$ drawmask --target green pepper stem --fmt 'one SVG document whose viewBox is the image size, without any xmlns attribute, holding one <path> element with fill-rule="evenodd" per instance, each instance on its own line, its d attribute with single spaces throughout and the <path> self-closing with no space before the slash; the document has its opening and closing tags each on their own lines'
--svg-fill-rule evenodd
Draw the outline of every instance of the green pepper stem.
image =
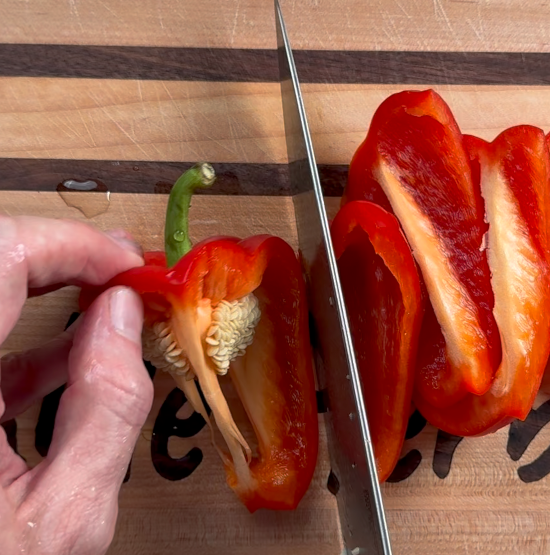
<svg viewBox="0 0 550 555">
<path fill-rule="evenodd" d="M 186 254 L 191 250 L 192 246 L 189 236 L 189 210 L 193 193 L 197 188 L 209 188 L 215 181 L 215 171 L 209 163 L 200 163 L 187 170 L 176 182 L 171 191 L 166 212 L 165 229 L 165 250 L 168 267 L 172 267 Z"/>
</svg>

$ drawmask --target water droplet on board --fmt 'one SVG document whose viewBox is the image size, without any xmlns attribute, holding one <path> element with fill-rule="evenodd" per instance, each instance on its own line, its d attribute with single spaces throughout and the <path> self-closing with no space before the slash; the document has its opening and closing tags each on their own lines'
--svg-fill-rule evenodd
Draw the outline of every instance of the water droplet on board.
<svg viewBox="0 0 550 555">
<path fill-rule="evenodd" d="M 173 236 L 174 240 L 178 241 L 179 242 L 183 242 L 185 239 L 185 234 L 183 231 L 179 230 L 178 230 L 174 232 Z"/>
<path fill-rule="evenodd" d="M 69 189 L 81 191 L 90 191 L 95 189 L 98 187 L 98 183 L 92 180 L 89 180 L 81 182 L 74 180 L 71 179 L 64 181 L 62 185 L 66 188 Z"/>
<path fill-rule="evenodd" d="M 110 192 L 105 185 L 99 182 L 92 180 L 79 181 L 74 179 L 68 179 L 57 186 L 56 190 L 67 206 L 72 207 L 77 209 L 88 218 L 93 218 L 107 211 L 110 204 Z"/>
</svg>

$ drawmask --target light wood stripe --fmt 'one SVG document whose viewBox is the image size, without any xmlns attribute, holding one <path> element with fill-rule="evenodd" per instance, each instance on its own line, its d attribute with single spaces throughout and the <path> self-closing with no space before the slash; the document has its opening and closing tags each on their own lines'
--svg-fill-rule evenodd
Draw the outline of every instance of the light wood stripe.
<svg viewBox="0 0 550 555">
<path fill-rule="evenodd" d="M 550 25 L 550 11 L 541 3 L 527 3 L 521 0 L 478 2 L 474 0 L 417 0 L 413 3 L 400 0 L 319 0 L 308 2 L 292 0 L 282 0 L 282 8 L 294 49 L 346 50 L 503 51 L 550 52 L 547 31 Z M 1 0 L 2 41 L 11 43 L 80 44 L 236 48 L 276 48 L 273 3 L 253 0 L 189 0 L 185 2 L 170 0 L 161 3 L 151 0 L 141 2 L 138 9 L 129 9 L 126 2 L 119 0 L 100 3 L 83 0 L 44 0 L 38 8 L 34 3 L 15 0 Z"/>
<path fill-rule="evenodd" d="M 423 90 L 431 87 L 423 86 L 359 85 L 327 85 L 303 84 L 304 100 L 313 136 L 313 141 L 318 162 L 324 164 L 349 164 L 355 150 L 365 138 L 372 116 L 382 101 L 390 95 L 406 88 Z M 463 133 L 475 135 L 487 140 L 492 140 L 503 130 L 514 125 L 529 124 L 540 127 L 547 133 L 550 129 L 550 87 L 433 86 L 450 107 Z"/>
<path fill-rule="evenodd" d="M 285 164 L 287 159 L 279 84 L 275 83 L 233 83 L 112 80 L 75 80 L 48 78 L 0 78 L 0 97 L 6 99 L 0 108 L 0 158 L 59 158 L 93 160 L 194 161 L 206 159 L 212 162 Z M 364 138 L 374 111 L 387 96 L 404 88 L 399 86 L 303 84 L 304 98 L 318 162 L 322 164 L 349 164 L 354 151 Z M 544 87 L 447 85 L 434 87 L 449 104 L 463 132 L 491 140 L 503 129 L 517 124 L 531 124 L 550 131 L 550 88 Z M 406 86 L 410 89 L 424 89 L 428 86 Z"/>
<path fill-rule="evenodd" d="M 84 80 L 17 78 L 1 78 L 0 83 L 0 97 L 5 100 L 0 108 L 0 157 L 23 157 L 127 160 L 249 162 L 274 163 L 287 162 L 279 84 L 182 82 L 102 80 Z"/>
</svg>

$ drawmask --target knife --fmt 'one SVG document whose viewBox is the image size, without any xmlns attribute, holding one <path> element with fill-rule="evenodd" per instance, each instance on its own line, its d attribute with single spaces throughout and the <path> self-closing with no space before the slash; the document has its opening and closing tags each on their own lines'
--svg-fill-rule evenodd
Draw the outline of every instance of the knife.
<svg viewBox="0 0 550 555">
<path fill-rule="evenodd" d="M 331 489 L 336 494 L 341 526 L 346 553 L 353 555 L 388 555 L 392 553 L 363 396 L 334 252 L 331 243 L 329 226 L 319 177 L 295 65 L 279 2 L 275 0 L 275 13 L 281 90 L 291 189 L 295 211 L 300 255 L 308 288 L 310 311 L 310 323 L 319 386 L 327 406 L 327 428 L 332 469 Z M 350 440 L 363 448 L 359 450 L 364 457 L 364 461 L 353 461 L 341 447 L 337 439 L 346 433 Z"/>
</svg>

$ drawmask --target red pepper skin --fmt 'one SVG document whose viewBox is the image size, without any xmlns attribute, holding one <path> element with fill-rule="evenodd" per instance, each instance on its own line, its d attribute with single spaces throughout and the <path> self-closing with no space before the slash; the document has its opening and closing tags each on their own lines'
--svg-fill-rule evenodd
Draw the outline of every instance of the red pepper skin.
<svg viewBox="0 0 550 555">
<path fill-rule="evenodd" d="M 550 360 L 549 358 L 543 377 L 540 388 L 540 391 L 547 394 L 550 394 Z M 546 143 L 549 150 L 550 150 L 550 132 L 546 136 Z"/>
<path fill-rule="evenodd" d="M 420 284 L 415 262 L 396 218 L 377 205 L 363 201 L 354 201 L 341 208 L 331 225 L 331 232 L 349 318 L 377 465 L 379 481 L 383 482 L 389 477 L 398 461 L 403 443 L 410 413 L 415 372 L 416 351 L 423 311 Z"/>
<path fill-rule="evenodd" d="M 358 199 L 372 201 L 395 214 L 400 222 L 421 271 L 422 277 L 430 298 L 422 326 L 418 351 L 416 389 L 426 402 L 436 407 L 444 408 L 452 405 L 469 393 L 481 395 L 489 389 L 501 358 L 498 330 L 492 311 L 494 302 L 486 253 L 479 249 L 488 226 L 484 221 L 484 205 L 479 189 L 472 179 L 469 161 L 458 126 L 445 102 L 433 90 L 423 91 L 407 91 L 393 95 L 384 101 L 374 115 L 367 137 L 354 155 L 342 204 Z"/>
<path fill-rule="evenodd" d="M 278 509 L 295 509 L 308 488 L 316 465 L 318 446 L 318 421 L 311 350 L 309 340 L 306 294 L 300 264 L 292 248 L 280 238 L 269 236 L 257 236 L 242 240 L 234 238 L 212 238 L 198 244 L 171 269 L 166 268 L 162 253 L 150 253 L 145 256 L 146 265 L 121 273 L 105 286 L 128 285 L 142 295 L 146 310 L 146 320 L 154 320 L 159 307 L 170 307 L 174 311 L 196 308 L 202 299 L 207 298 L 214 304 L 222 300 L 232 301 L 254 292 L 260 303 L 262 315 L 256 329 L 253 342 L 243 355 L 231 363 L 229 373 L 254 429 L 258 442 L 258 453 L 249 465 L 249 475 L 239 477 L 232 467 L 226 466 L 228 483 L 252 513 L 259 508 Z M 98 294 L 94 292 L 84 292 L 82 297 L 83 309 Z"/>
<path fill-rule="evenodd" d="M 540 385 L 550 351 L 550 328 L 548 316 L 550 309 L 549 232 L 550 214 L 550 157 L 542 130 L 529 126 L 519 126 L 504 131 L 491 143 L 472 137 L 464 137 L 475 175 L 479 177 L 489 223 L 488 248 L 495 302 L 494 310 L 501 337 L 503 357 L 490 390 L 482 396 L 469 395 L 453 406 L 442 410 L 431 406 L 421 397 L 415 398 L 415 402 L 422 413 L 433 425 L 455 435 L 478 435 L 494 431 L 510 422 L 513 418 L 525 419 L 531 408 Z"/>
</svg>

